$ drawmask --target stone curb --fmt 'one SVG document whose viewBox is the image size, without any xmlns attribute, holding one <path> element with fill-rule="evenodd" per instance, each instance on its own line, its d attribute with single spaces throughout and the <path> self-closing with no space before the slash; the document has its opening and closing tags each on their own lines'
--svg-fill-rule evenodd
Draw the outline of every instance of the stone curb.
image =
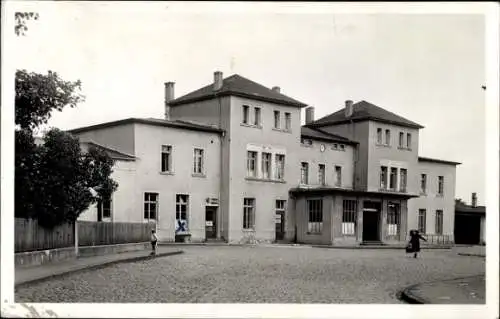
<svg viewBox="0 0 500 319">
<path fill-rule="evenodd" d="M 481 254 L 465 253 L 458 253 L 458 255 L 463 256 L 475 257 L 486 258 L 486 255 Z"/>
<path fill-rule="evenodd" d="M 383 249 L 404 250 L 406 246 L 389 246 L 391 245 L 383 246 L 361 246 L 363 245 L 357 246 L 331 246 L 313 245 L 312 247 L 316 248 L 335 249 Z M 433 246 L 429 247 L 421 247 L 421 250 L 449 250 L 453 247 L 449 246 Z"/>
<path fill-rule="evenodd" d="M 108 266 L 121 263 L 129 263 L 138 261 L 143 260 L 152 259 L 160 257 L 164 257 L 176 255 L 184 253 L 182 250 L 178 250 L 178 251 L 162 253 L 155 255 L 157 256 L 147 255 L 134 257 L 115 260 L 108 261 L 103 263 L 87 266 L 83 266 L 80 268 L 66 270 L 50 275 L 32 279 L 17 283 L 15 283 L 15 288 L 21 287 L 28 284 L 32 284 L 59 277 L 66 275 L 80 272 L 88 270 L 95 270 L 107 267 Z"/>
<path fill-rule="evenodd" d="M 418 287 L 433 283 L 440 283 L 459 280 L 463 279 L 479 277 L 484 275 L 475 275 L 473 276 L 459 277 L 445 280 L 441 280 L 421 283 L 412 285 L 401 290 L 399 294 L 399 299 L 403 300 L 409 304 L 432 304 L 429 300 L 421 297 L 416 296 L 416 295 L 411 291 Z"/>
</svg>

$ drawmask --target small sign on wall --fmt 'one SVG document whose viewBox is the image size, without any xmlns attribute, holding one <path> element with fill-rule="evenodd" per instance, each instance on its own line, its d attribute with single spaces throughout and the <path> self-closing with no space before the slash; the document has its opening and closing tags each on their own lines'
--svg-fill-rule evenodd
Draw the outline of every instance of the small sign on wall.
<svg viewBox="0 0 500 319">
<path fill-rule="evenodd" d="M 275 223 L 281 223 L 281 215 L 280 214 L 276 214 L 275 217 Z"/>
<path fill-rule="evenodd" d="M 213 221 L 206 221 L 206 226 L 208 227 L 212 227 L 213 225 Z"/>
</svg>

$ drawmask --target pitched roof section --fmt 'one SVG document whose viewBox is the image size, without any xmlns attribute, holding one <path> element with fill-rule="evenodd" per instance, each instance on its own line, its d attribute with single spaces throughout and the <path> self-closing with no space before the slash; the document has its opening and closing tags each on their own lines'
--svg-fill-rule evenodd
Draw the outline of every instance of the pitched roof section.
<svg viewBox="0 0 500 319">
<path fill-rule="evenodd" d="M 95 142 L 91 140 L 81 140 L 79 144 L 84 145 L 93 146 L 102 150 L 107 153 L 110 158 L 117 160 L 129 161 L 133 161 L 137 158 L 135 156 L 125 153 L 101 144 Z"/>
<path fill-rule="evenodd" d="M 171 101 L 168 105 L 175 106 L 193 102 L 211 99 L 216 96 L 238 96 L 261 101 L 298 107 L 303 107 L 307 106 L 306 104 L 270 89 L 262 85 L 236 74 L 223 79 L 223 83 L 222 88 L 216 92 L 213 89 L 213 83 Z"/>
<path fill-rule="evenodd" d="M 344 108 L 336 112 L 326 116 L 310 124 L 313 126 L 323 126 L 333 124 L 343 124 L 348 123 L 351 121 L 357 122 L 369 120 L 398 125 L 407 127 L 420 129 L 425 127 L 421 125 L 404 118 L 366 101 L 363 100 L 354 104 L 353 105 L 353 112 L 352 116 L 348 118 L 346 117 Z"/>
<path fill-rule="evenodd" d="M 480 214 L 485 214 L 486 212 L 486 207 L 484 206 L 478 206 L 474 207 L 470 205 L 468 205 L 461 203 L 457 203 L 456 201 L 455 206 L 455 212 L 461 213 Z"/>
<path fill-rule="evenodd" d="M 418 157 L 418 161 L 421 162 L 428 162 L 444 164 L 453 165 L 461 165 L 461 163 L 452 161 L 448 161 L 444 160 L 430 158 L 424 157 Z"/>
<path fill-rule="evenodd" d="M 129 118 L 115 121 L 102 123 L 94 125 L 68 130 L 69 133 L 76 134 L 93 130 L 135 123 L 168 127 L 191 130 L 198 131 L 220 133 L 224 131 L 213 126 L 206 125 L 184 121 L 171 121 L 162 119 L 146 118 Z"/>
<path fill-rule="evenodd" d="M 347 144 L 358 144 L 358 142 L 356 142 L 342 136 L 325 132 L 320 129 L 316 128 L 311 128 L 306 126 L 302 126 L 301 129 L 301 136 L 303 137 L 330 142 L 339 142 Z"/>
</svg>

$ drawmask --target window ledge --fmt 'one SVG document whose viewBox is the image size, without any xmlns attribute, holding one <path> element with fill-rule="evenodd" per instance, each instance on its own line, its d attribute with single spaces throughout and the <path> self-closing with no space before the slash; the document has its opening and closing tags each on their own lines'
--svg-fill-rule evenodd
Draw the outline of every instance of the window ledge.
<svg viewBox="0 0 500 319">
<path fill-rule="evenodd" d="M 173 175 L 176 174 L 172 171 L 164 171 L 166 172 L 160 171 L 159 174 L 162 175 Z"/>
<path fill-rule="evenodd" d="M 245 180 L 251 181 L 262 182 L 280 183 L 286 183 L 286 181 L 285 180 L 267 179 L 260 178 L 254 177 L 245 177 Z"/>
<path fill-rule="evenodd" d="M 243 228 L 242 231 L 245 232 L 252 233 L 250 232 L 255 232 L 255 228 L 246 228 L 248 229 Z"/>
<path fill-rule="evenodd" d="M 380 147 L 391 148 L 391 145 L 389 144 L 384 144 L 376 143 L 376 146 Z"/>
<path fill-rule="evenodd" d="M 251 128 L 262 129 L 262 125 L 257 125 L 245 123 L 240 123 L 240 126 L 247 127 Z"/>
<path fill-rule="evenodd" d="M 398 146 L 398 149 L 401 150 L 408 151 L 412 151 L 412 149 L 407 147 Z"/>
<path fill-rule="evenodd" d="M 272 130 L 275 131 L 285 133 L 292 133 L 291 129 L 285 129 L 273 127 Z"/>
<path fill-rule="evenodd" d="M 202 173 L 192 173 L 192 177 L 205 178 L 206 178 L 206 175 Z"/>
</svg>

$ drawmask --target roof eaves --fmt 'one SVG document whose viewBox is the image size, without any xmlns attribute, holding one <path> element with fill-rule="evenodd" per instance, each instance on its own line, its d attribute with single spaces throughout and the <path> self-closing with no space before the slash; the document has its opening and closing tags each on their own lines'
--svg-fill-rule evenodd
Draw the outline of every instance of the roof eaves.
<svg viewBox="0 0 500 319">
<path fill-rule="evenodd" d="M 360 143 L 359 142 L 337 138 L 331 137 L 333 138 L 325 137 L 320 137 L 308 134 L 301 134 L 301 137 L 303 137 L 314 140 L 329 142 L 336 142 L 346 144 L 356 145 Z"/>
<path fill-rule="evenodd" d="M 320 127 L 332 125 L 338 125 L 345 124 L 353 122 L 374 121 L 406 127 L 420 129 L 426 128 L 425 127 L 419 124 L 401 123 L 403 122 L 394 121 L 383 119 L 378 118 L 371 116 L 362 116 L 364 117 L 360 117 L 349 119 L 336 120 L 330 121 L 326 121 L 318 123 L 312 122 L 314 123 L 308 124 L 314 127 Z"/>
<path fill-rule="evenodd" d="M 426 162 L 430 162 L 443 164 L 454 165 L 460 165 L 463 163 L 458 162 L 443 160 L 430 158 L 424 157 L 420 157 L 419 155 L 418 160 L 419 161 Z"/>
<path fill-rule="evenodd" d="M 113 156 L 113 158 L 123 159 L 134 160 L 136 159 L 136 156 L 120 151 L 111 147 L 100 144 L 94 141 L 89 139 L 90 140 L 82 141 L 82 143 L 86 143 L 91 144 L 102 149 L 117 153 L 118 154 L 122 156 Z"/>
</svg>

